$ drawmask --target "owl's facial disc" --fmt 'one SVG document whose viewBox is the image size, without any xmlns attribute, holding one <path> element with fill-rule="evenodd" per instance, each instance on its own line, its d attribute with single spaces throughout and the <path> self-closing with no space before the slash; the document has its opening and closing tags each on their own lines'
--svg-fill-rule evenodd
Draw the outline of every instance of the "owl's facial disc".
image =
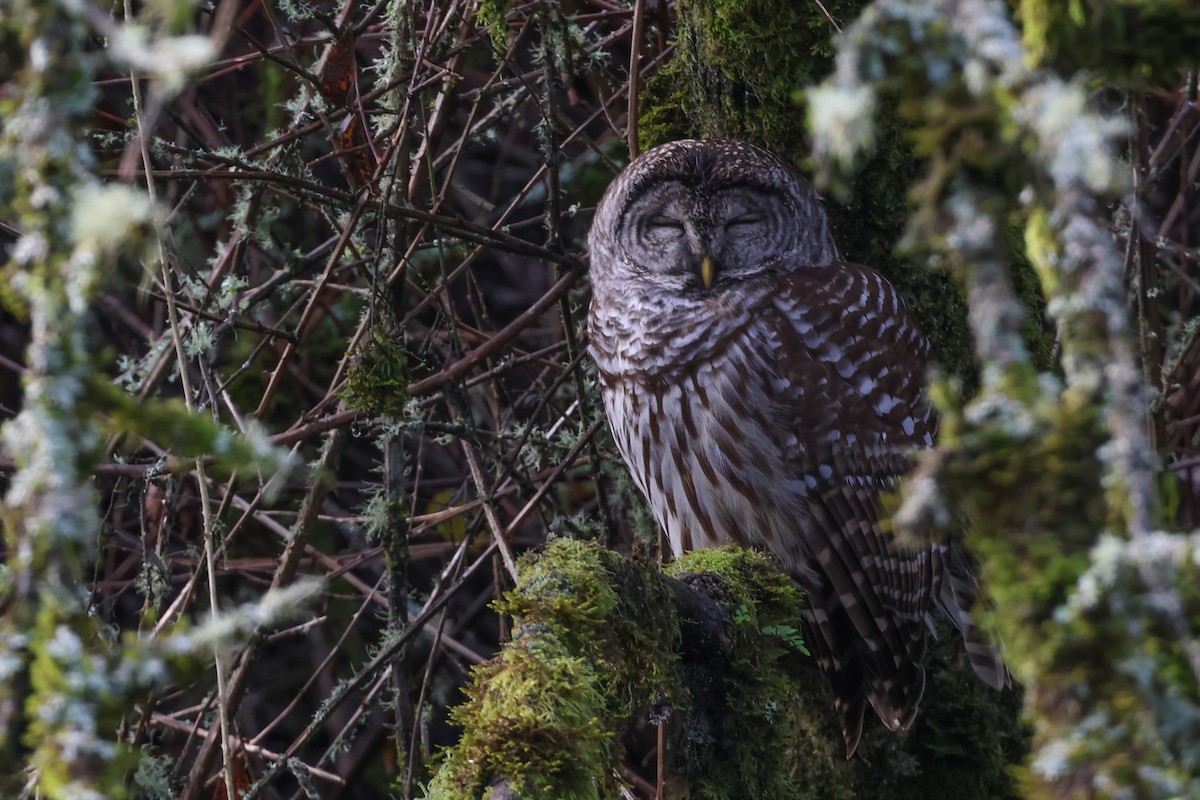
<svg viewBox="0 0 1200 800">
<path fill-rule="evenodd" d="M 795 225 L 789 225 L 788 203 L 769 187 L 743 183 L 714 183 L 684 179 L 660 181 L 646 188 L 626 209 L 617 239 L 623 244 L 630 264 L 637 265 L 637 271 L 668 290 L 719 290 L 725 285 L 752 277 L 771 267 L 792 247 Z"/>
<path fill-rule="evenodd" d="M 641 292 L 722 292 L 743 283 L 778 273 L 832 265 L 839 257 L 819 198 L 802 175 L 773 155 L 743 142 L 682 140 L 657 146 L 635 159 L 609 187 L 598 206 L 589 236 L 594 279 Z"/>
</svg>

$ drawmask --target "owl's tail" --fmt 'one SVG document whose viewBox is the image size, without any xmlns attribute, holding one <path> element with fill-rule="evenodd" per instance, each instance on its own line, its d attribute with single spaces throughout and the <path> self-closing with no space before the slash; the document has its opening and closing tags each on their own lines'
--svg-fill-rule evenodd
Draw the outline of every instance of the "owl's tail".
<svg viewBox="0 0 1200 800">
<path fill-rule="evenodd" d="M 966 654 L 975 673 L 984 683 L 997 690 L 1011 686 L 1011 675 L 999 651 L 972 619 L 970 612 L 979 595 L 979 589 L 970 557 L 959 543 L 953 542 L 935 546 L 932 551 L 934 569 L 932 595 L 936 604 L 963 636 Z"/>
<path fill-rule="evenodd" d="M 979 593 L 970 556 L 955 542 L 915 551 L 904 551 L 877 525 L 880 510 L 877 499 L 846 485 L 823 495 L 824 514 L 815 515 L 824 535 L 809 564 L 819 580 L 802 580 L 809 598 L 805 621 L 806 641 L 831 684 L 849 759 L 855 751 L 862 733 L 865 710 L 869 704 L 886 727 L 894 731 L 911 727 L 925 688 L 926 629 L 932 629 L 931 609 L 936 605 L 962 634 L 969 663 L 982 681 L 998 690 L 1012 683 L 1000 654 L 971 618 L 970 611 Z"/>
<path fill-rule="evenodd" d="M 824 538 L 810 563 L 820 580 L 817 586 L 806 585 L 808 608 L 805 618 L 806 641 L 831 684 L 836 708 L 842 720 L 842 730 L 848 759 L 855 752 L 862 732 L 865 709 L 869 704 L 886 727 L 894 731 L 912 726 L 925 686 L 924 660 L 926 648 L 925 632 L 933 563 L 929 552 L 899 553 L 891 539 L 879 531 L 877 501 L 849 486 L 826 494 L 823 499 L 834 524 L 824 526 Z"/>
<path fill-rule="evenodd" d="M 826 610 L 811 608 L 804 620 L 805 640 L 832 687 L 835 708 L 840 718 L 847 759 L 853 756 L 862 734 L 866 708 L 870 706 L 887 728 L 893 731 L 907 729 L 915 719 L 926 682 L 923 664 L 924 628 L 895 656 L 892 649 L 872 650 L 875 640 L 870 643 L 860 637 L 844 608 L 837 604 L 831 607 L 819 602 Z"/>
</svg>

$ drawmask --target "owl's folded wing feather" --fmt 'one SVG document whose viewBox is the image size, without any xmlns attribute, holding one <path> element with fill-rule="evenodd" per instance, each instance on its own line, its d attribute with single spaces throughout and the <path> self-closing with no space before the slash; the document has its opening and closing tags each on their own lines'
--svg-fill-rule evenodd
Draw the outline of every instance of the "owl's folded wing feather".
<svg viewBox="0 0 1200 800">
<path fill-rule="evenodd" d="M 839 264 L 826 268 L 802 269 L 788 275 L 787 287 L 774 298 L 772 328 L 781 339 L 774 358 L 778 420 L 798 436 L 787 458 L 806 487 L 806 518 L 798 535 L 809 537 L 810 569 L 818 581 L 801 581 L 809 597 L 809 638 L 818 662 L 831 681 L 849 756 L 858 744 L 866 704 L 870 704 L 887 727 L 894 730 L 911 726 L 924 689 L 925 628 L 933 580 L 930 550 L 904 551 L 880 526 L 879 494 L 910 468 L 909 451 L 932 443 L 933 418 L 921 398 L 928 345 L 889 283 L 876 274 L 854 265 Z"/>
</svg>

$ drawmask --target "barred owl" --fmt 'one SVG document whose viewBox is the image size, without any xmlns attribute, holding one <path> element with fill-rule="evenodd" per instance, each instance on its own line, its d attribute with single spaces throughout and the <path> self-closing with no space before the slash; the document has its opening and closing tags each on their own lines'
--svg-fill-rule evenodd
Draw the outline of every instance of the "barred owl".
<svg viewBox="0 0 1200 800">
<path fill-rule="evenodd" d="M 942 610 L 962 633 L 970 662 L 981 679 L 998 689 L 1008 683 L 1008 672 L 966 613 L 977 589 L 967 559 L 957 545 L 938 544 L 911 552 L 881 531 L 879 494 L 910 469 L 910 452 L 932 445 L 935 421 L 921 395 L 929 346 L 894 288 L 874 270 L 841 261 L 817 195 L 803 177 L 774 155 L 743 142 L 686 140 L 659 146 L 633 161 L 605 192 L 590 231 L 592 301 L 589 313 L 590 346 L 617 445 L 675 553 L 732 542 L 768 552 L 781 562 L 808 596 L 804 626 L 808 643 L 832 687 L 849 758 L 858 745 L 867 703 L 891 731 L 911 726 L 923 693 L 925 638 L 934 608 Z"/>
</svg>

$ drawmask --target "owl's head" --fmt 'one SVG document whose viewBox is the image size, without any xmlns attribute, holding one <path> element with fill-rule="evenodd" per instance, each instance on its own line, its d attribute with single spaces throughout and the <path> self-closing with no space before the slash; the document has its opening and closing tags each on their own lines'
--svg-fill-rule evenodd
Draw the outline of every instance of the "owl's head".
<svg viewBox="0 0 1200 800">
<path fill-rule="evenodd" d="M 589 236 L 593 280 L 611 280 L 678 291 L 716 291 L 764 272 L 790 270 L 830 263 L 838 257 L 818 195 L 798 172 L 773 154 L 745 142 L 726 140 L 681 140 L 653 148 L 634 160 L 607 189 L 597 209 Z"/>
</svg>

